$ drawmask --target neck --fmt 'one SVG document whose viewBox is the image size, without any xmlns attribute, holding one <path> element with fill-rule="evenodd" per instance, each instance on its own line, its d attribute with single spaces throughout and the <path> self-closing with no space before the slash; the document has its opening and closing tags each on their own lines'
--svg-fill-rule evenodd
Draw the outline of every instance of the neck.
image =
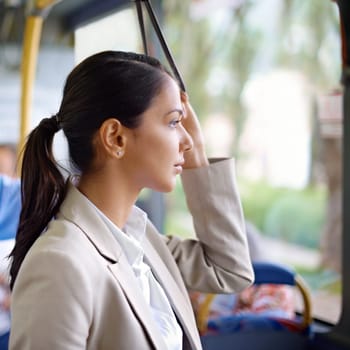
<svg viewBox="0 0 350 350">
<path fill-rule="evenodd" d="M 105 174 L 85 174 L 81 176 L 78 187 L 79 191 L 83 193 L 88 199 L 106 215 L 118 228 L 123 228 L 128 218 L 133 205 L 136 201 L 139 193 L 138 189 L 133 191 L 127 183 L 123 181 L 123 177 L 119 177 L 114 174 L 109 176 Z"/>
</svg>

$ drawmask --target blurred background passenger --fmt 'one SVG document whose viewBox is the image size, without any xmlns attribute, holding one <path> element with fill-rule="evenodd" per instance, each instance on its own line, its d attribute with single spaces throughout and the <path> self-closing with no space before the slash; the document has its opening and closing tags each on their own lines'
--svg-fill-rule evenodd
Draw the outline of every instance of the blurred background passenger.
<svg viewBox="0 0 350 350">
<path fill-rule="evenodd" d="M 11 144 L 0 144 L 0 350 L 8 349 L 8 342 L 10 326 L 10 294 L 8 268 L 8 256 L 14 245 L 14 239 L 16 234 L 21 206 L 20 181 L 16 175 L 16 165 L 17 161 L 16 152 L 16 147 Z"/>
<path fill-rule="evenodd" d="M 296 304 L 293 287 L 281 284 L 267 284 L 251 285 L 239 293 L 233 294 L 217 294 L 211 303 L 207 321 L 218 319 L 222 317 L 245 314 L 247 315 L 258 314 L 268 317 L 291 319 L 294 317 Z M 262 231 L 261 233 L 252 222 L 246 221 L 246 231 L 248 242 L 250 257 L 253 262 L 273 262 L 269 256 L 268 247 L 263 239 Z M 202 307 L 204 307 L 207 294 L 195 291 L 191 291 L 190 296 L 193 308 L 197 317 Z"/>
<path fill-rule="evenodd" d="M 17 155 L 16 145 L 9 143 L 2 143 L 4 144 L 0 144 L 0 174 L 3 174 L 13 178 L 17 177 L 16 173 Z"/>
</svg>

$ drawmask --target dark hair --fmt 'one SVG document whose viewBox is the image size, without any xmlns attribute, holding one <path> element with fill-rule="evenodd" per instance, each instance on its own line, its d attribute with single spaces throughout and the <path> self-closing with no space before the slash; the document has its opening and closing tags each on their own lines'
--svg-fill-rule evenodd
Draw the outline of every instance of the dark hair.
<svg viewBox="0 0 350 350">
<path fill-rule="evenodd" d="M 52 145 L 55 132 L 62 128 L 67 140 L 71 160 L 76 168 L 83 172 L 89 170 L 94 154 L 92 140 L 95 133 L 106 119 L 115 117 L 125 126 L 129 128 L 136 128 L 142 121 L 140 116 L 150 105 L 153 99 L 160 91 L 169 74 L 156 58 L 134 53 L 113 51 L 105 51 L 89 57 L 74 68 L 67 78 L 63 92 L 63 97 L 58 114 L 51 118 L 46 118 L 29 134 L 24 151 L 21 177 L 22 201 L 22 207 L 15 245 L 10 255 L 12 259 L 10 270 L 11 281 L 10 286 L 12 290 L 21 265 L 29 249 L 44 230 L 49 222 L 56 214 L 66 194 L 66 186 L 64 178 L 57 166 L 52 151 Z"/>
</svg>

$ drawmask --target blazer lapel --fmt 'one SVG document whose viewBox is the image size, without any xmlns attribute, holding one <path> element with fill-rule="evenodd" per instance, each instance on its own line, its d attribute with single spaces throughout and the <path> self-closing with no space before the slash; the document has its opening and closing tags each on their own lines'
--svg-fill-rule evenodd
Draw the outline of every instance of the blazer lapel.
<svg viewBox="0 0 350 350">
<path fill-rule="evenodd" d="M 120 246 L 101 218 L 95 211 L 92 205 L 89 203 L 87 198 L 75 188 L 73 184 L 68 183 L 68 190 L 66 198 L 62 204 L 59 212 L 58 217 L 62 216 L 67 220 L 71 222 L 78 227 L 87 237 L 101 255 L 111 262 L 116 262 L 122 254 L 122 250 Z"/>
<path fill-rule="evenodd" d="M 181 291 L 169 271 L 165 264 L 148 239 L 144 239 L 144 243 L 145 257 L 147 258 L 147 262 L 150 265 L 155 276 L 165 291 L 168 297 L 176 315 L 181 324 L 183 329 L 186 334 L 193 349 L 202 349 L 201 343 L 199 338 L 197 329 L 193 327 L 196 325 L 192 308 L 186 302 Z"/>
<path fill-rule="evenodd" d="M 115 264 L 110 264 L 108 267 L 123 289 L 128 300 L 134 312 L 143 326 L 146 332 L 156 348 L 160 350 L 166 349 L 166 345 L 157 327 L 148 305 L 146 303 L 138 285 L 135 279 L 134 274 L 129 264 L 126 259 L 125 255 L 121 255 L 119 261 Z"/>
<path fill-rule="evenodd" d="M 109 261 L 108 268 L 121 286 L 130 305 L 154 345 L 155 349 L 162 350 L 167 347 L 158 329 L 148 306 L 145 301 L 133 272 L 119 244 L 100 217 L 96 213 L 93 208 L 87 201 L 86 197 L 81 194 L 72 184 L 69 184 L 67 195 L 65 200 L 62 204 L 58 217 L 62 216 L 67 220 L 79 227 L 100 254 Z"/>
</svg>

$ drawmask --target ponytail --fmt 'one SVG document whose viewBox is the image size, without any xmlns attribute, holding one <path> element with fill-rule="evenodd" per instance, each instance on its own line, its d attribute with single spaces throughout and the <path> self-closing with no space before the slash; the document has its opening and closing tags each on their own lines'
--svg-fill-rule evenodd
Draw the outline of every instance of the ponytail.
<svg viewBox="0 0 350 350">
<path fill-rule="evenodd" d="M 59 207 L 63 200 L 66 190 L 65 181 L 57 166 L 53 156 L 52 147 L 54 134 L 60 129 L 57 117 L 44 118 L 37 127 L 30 133 L 24 149 L 21 177 L 22 208 L 21 210 L 15 245 L 10 255 L 11 260 L 10 275 L 11 279 L 9 288 L 13 288 L 20 267 L 26 255 L 30 248 L 40 235 L 57 212 Z"/>
</svg>

